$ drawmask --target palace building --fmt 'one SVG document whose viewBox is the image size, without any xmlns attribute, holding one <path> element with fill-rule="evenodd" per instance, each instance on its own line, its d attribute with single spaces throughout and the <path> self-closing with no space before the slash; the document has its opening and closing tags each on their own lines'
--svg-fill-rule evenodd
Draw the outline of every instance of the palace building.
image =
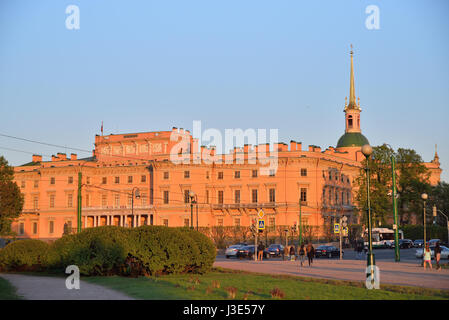
<svg viewBox="0 0 449 320">
<path fill-rule="evenodd" d="M 35 238 L 45 240 L 53 240 L 61 237 L 64 231 L 75 232 L 78 224 L 78 190 L 81 190 L 81 229 L 105 225 L 115 225 L 131 227 L 143 225 L 188 226 L 210 227 L 219 226 L 248 226 L 252 224 L 258 213 L 262 208 L 267 227 L 299 225 L 299 211 L 303 225 L 315 226 L 320 234 L 324 233 L 324 226 L 330 225 L 342 215 L 348 216 L 350 223 L 357 223 L 358 216 L 354 212 L 354 182 L 360 172 L 362 159 L 361 146 L 370 142 L 361 132 L 361 106 L 355 95 L 353 54 L 351 50 L 349 103 L 345 101 L 345 132 L 338 141 L 337 146 L 325 149 L 312 145 L 305 147 L 301 142 L 275 143 L 271 148 L 266 144 L 236 148 L 229 154 L 218 156 L 213 148 L 200 147 L 188 130 L 174 128 L 168 131 L 103 135 L 95 137 L 95 147 L 91 157 L 78 159 L 76 154 L 59 153 L 48 161 L 44 161 L 40 155 L 33 155 L 31 162 L 15 167 L 15 179 L 25 198 L 22 215 L 13 222 L 13 231 L 17 232 L 19 238 Z M 431 171 L 431 184 L 439 183 L 441 171 L 436 153 L 434 160 L 425 164 Z M 275 154 L 277 161 L 277 170 L 271 170 L 265 175 L 261 169 L 265 165 L 253 159 L 271 159 Z M 211 155 L 223 162 L 206 163 L 202 157 L 206 154 Z M 184 160 L 176 164 L 170 159 L 174 151 Z M 175 150 L 181 140 L 189 142 L 184 150 Z M 195 202 L 192 222 L 191 205 L 192 198 Z M 233 162 L 224 161 L 225 157 L 232 158 Z"/>
</svg>

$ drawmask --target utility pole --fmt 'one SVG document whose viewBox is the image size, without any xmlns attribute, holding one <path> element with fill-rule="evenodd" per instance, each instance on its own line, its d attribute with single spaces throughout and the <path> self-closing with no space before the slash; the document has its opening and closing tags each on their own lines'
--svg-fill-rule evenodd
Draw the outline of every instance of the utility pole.
<svg viewBox="0 0 449 320">
<path fill-rule="evenodd" d="M 302 211 L 301 198 L 300 196 L 299 203 L 299 246 L 303 245 L 302 244 Z"/>
<path fill-rule="evenodd" d="M 80 233 L 81 231 L 81 223 L 82 205 L 82 198 L 81 194 L 82 182 L 82 174 L 80 170 L 78 173 L 78 188 L 77 207 L 77 233 Z"/>
<path fill-rule="evenodd" d="M 394 238 L 395 236 L 394 242 L 395 240 L 395 261 L 398 262 L 400 261 L 400 254 L 399 241 L 398 228 L 399 230 L 398 221 L 397 203 L 396 198 L 396 178 L 395 163 L 395 159 L 394 155 L 391 156 L 392 170 L 392 199 L 393 207 L 394 219 L 394 223 L 393 228 L 395 233 Z"/>
<path fill-rule="evenodd" d="M 256 218 L 255 229 L 254 227 L 255 233 L 255 240 L 254 261 L 257 261 L 257 242 L 259 230 L 258 229 L 258 223 L 259 225 L 258 220 L 260 219 Z"/>
</svg>

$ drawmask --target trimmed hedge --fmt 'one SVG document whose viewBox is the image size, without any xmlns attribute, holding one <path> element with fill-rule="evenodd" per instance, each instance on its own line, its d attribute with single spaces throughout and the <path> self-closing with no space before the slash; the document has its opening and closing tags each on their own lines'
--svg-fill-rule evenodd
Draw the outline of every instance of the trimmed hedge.
<svg viewBox="0 0 449 320">
<path fill-rule="evenodd" d="M 9 244 L 0 250 L 0 271 L 40 271 L 44 269 L 48 266 L 48 261 L 50 246 L 46 243 L 39 240 L 28 239 L 24 240 L 18 240 Z"/>
<path fill-rule="evenodd" d="M 426 226 L 426 234 L 427 240 L 434 239 L 439 239 L 443 242 L 447 243 L 448 239 L 448 234 L 447 227 L 436 225 L 431 224 Z M 419 239 L 423 239 L 424 235 L 423 236 L 424 229 L 423 225 L 404 225 L 399 227 L 404 233 L 404 238 L 414 240 Z"/>
<path fill-rule="evenodd" d="M 0 254 L 0 268 L 2 260 L 6 271 L 13 271 L 23 264 L 22 259 L 29 259 L 28 264 L 33 265 L 38 264 L 44 269 L 62 271 L 69 265 L 75 265 L 79 267 L 81 275 L 152 275 L 176 273 L 203 273 L 209 271 L 215 259 L 216 250 L 211 240 L 196 231 L 179 228 L 170 228 L 162 226 L 144 226 L 132 229 L 114 226 L 103 226 L 101 227 L 87 229 L 78 234 L 65 235 L 50 245 L 38 240 L 27 240 L 17 241 L 25 243 L 17 250 L 8 249 Z M 18 251 L 22 260 L 16 263 L 11 257 L 17 255 Z"/>
</svg>

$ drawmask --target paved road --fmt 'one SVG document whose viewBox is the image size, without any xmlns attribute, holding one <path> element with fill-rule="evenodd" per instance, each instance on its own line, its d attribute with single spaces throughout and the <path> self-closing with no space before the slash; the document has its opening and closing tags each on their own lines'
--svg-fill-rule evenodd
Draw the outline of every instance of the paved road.
<svg viewBox="0 0 449 320">
<path fill-rule="evenodd" d="M 301 268 L 297 261 L 283 261 L 279 259 L 271 259 L 257 262 L 248 260 L 227 259 L 223 256 L 218 256 L 213 266 L 247 271 L 274 274 L 285 274 L 289 275 L 322 278 L 340 280 L 361 281 L 365 281 L 365 276 L 366 260 L 357 260 L 348 258 L 343 260 L 322 258 L 314 260 L 312 267 L 305 266 Z M 380 284 L 384 283 L 411 286 L 425 287 L 438 289 L 449 290 L 449 270 L 424 270 L 419 264 L 419 260 L 414 258 L 413 262 L 405 261 L 398 263 L 386 260 L 378 257 L 379 253 L 376 257 L 377 265 L 380 271 Z"/>
<path fill-rule="evenodd" d="M 17 274 L 0 274 L 1 277 L 9 281 L 17 290 L 17 295 L 29 300 L 134 300 L 130 297 L 117 291 L 100 286 L 81 281 L 79 290 L 74 289 L 68 290 L 65 285 L 66 278 L 33 276 Z"/>
</svg>

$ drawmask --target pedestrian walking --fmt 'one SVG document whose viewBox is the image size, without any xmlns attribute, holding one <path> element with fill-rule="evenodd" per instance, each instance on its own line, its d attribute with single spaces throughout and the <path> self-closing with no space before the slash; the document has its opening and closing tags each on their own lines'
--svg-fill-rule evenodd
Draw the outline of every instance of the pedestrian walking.
<svg viewBox="0 0 449 320">
<path fill-rule="evenodd" d="M 426 268 L 426 261 L 429 265 L 430 269 L 432 269 L 431 258 L 431 251 L 428 244 L 426 244 L 423 254 L 424 262 L 424 271 Z"/>
<path fill-rule="evenodd" d="M 313 262 L 313 257 L 315 253 L 315 250 L 312 244 L 309 242 L 307 246 L 307 253 L 309 268 Z"/>
<path fill-rule="evenodd" d="M 263 253 L 265 248 L 263 244 L 264 243 L 259 243 L 257 250 L 258 248 L 258 260 L 261 261 L 263 260 Z"/>
<path fill-rule="evenodd" d="M 283 256 L 283 261 L 285 261 L 285 257 L 288 256 L 289 252 L 289 250 L 288 246 L 285 246 L 284 248 L 282 258 Z"/>
<path fill-rule="evenodd" d="M 301 266 L 302 268 L 303 264 L 305 257 L 306 253 L 306 249 L 304 245 L 305 244 L 301 244 L 301 246 L 300 246 L 298 254 Z"/>
<path fill-rule="evenodd" d="M 290 247 L 290 260 L 293 261 L 294 261 L 296 256 L 295 255 L 295 246 L 293 245 L 291 246 Z"/>
<path fill-rule="evenodd" d="M 362 254 L 364 249 L 364 245 L 363 241 L 359 241 L 361 240 L 357 241 L 356 245 L 357 255 L 358 259 L 362 259 Z"/>
<path fill-rule="evenodd" d="M 439 243 L 438 241 L 434 249 L 435 258 L 436 264 L 436 268 L 437 270 L 441 270 L 441 267 L 439 263 L 440 262 L 441 252 L 441 248 Z"/>
</svg>

